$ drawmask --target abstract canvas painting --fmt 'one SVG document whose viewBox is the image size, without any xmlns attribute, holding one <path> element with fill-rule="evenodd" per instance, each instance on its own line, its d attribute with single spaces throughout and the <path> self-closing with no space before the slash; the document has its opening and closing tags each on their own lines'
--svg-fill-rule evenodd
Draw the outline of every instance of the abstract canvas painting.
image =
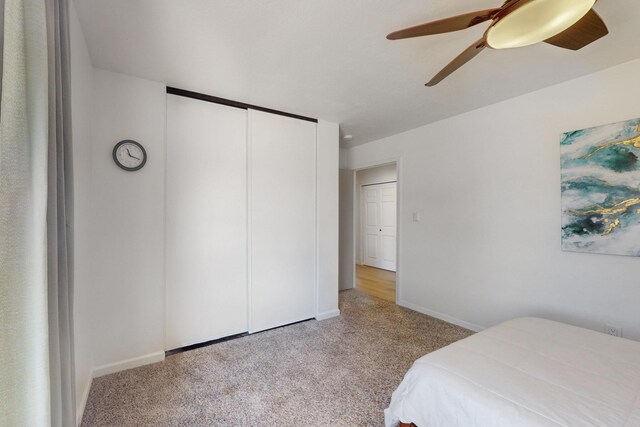
<svg viewBox="0 0 640 427">
<path fill-rule="evenodd" d="M 640 118 L 618 123 L 564 133 L 561 138 L 562 250 L 633 256 L 640 256 Z"/>
</svg>

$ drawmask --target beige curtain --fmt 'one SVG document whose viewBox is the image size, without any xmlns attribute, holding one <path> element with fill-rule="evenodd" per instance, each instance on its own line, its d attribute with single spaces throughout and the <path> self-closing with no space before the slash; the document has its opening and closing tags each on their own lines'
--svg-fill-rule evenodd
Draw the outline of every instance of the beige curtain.
<svg viewBox="0 0 640 427">
<path fill-rule="evenodd" d="M 49 62 L 49 119 L 48 174 L 47 236 L 48 248 L 48 302 L 51 424 L 54 427 L 72 426 L 75 422 L 75 392 L 73 338 L 73 197 L 71 105 L 68 11 L 66 0 L 46 0 Z"/>
<path fill-rule="evenodd" d="M 2 56 L 0 104 L 0 426 L 71 426 L 75 424 L 73 402 L 72 281 L 71 209 L 72 203 L 70 141 L 68 42 L 65 0 L 4 0 L 2 27 Z"/>
<path fill-rule="evenodd" d="M 50 391 L 49 378 L 46 223 L 47 201 L 48 95 L 48 64 L 45 3 L 41 0 L 5 0 L 4 17 L 2 96 L 0 103 L 0 234 L 0 344 L 0 426 L 45 426 L 50 424 Z"/>
</svg>

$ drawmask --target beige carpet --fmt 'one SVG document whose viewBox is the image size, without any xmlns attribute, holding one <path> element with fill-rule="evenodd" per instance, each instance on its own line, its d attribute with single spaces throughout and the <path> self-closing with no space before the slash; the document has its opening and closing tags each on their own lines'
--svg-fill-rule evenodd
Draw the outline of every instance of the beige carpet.
<svg viewBox="0 0 640 427">
<path fill-rule="evenodd" d="M 93 383 L 81 426 L 383 426 L 383 411 L 388 405 L 391 395 L 414 360 L 423 355 L 470 335 L 469 331 L 364 294 L 355 289 L 339 293 L 342 316 L 319 322 L 313 320 L 173 355 L 162 362 L 98 378 Z"/>
</svg>

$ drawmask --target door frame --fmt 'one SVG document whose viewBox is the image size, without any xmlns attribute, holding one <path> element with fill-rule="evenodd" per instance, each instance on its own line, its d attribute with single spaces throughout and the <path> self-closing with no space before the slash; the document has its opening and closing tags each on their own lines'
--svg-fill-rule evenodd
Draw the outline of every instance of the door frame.
<svg viewBox="0 0 640 427">
<path fill-rule="evenodd" d="M 403 232 L 401 219 L 403 211 L 402 206 L 403 195 L 402 180 L 402 157 L 395 157 L 378 161 L 363 163 L 352 169 L 353 179 L 352 222 L 356 224 L 356 207 L 360 202 L 360 189 L 357 184 L 357 172 L 363 170 L 391 164 L 396 164 L 396 302 L 402 301 L 402 257 L 401 244 Z M 357 242 L 358 228 L 354 226 L 353 229 L 352 241 L 353 257 L 352 261 L 353 267 L 353 287 L 356 288 L 356 266 L 359 262 L 357 255 Z M 358 214 L 361 214 L 360 209 L 357 209 Z"/>
</svg>

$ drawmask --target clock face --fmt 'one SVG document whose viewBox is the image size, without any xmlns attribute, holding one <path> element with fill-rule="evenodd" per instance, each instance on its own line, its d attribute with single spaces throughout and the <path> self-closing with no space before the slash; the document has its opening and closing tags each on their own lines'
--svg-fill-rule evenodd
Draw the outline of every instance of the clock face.
<svg viewBox="0 0 640 427">
<path fill-rule="evenodd" d="M 146 161 L 146 152 L 140 143 L 130 140 L 120 141 L 114 148 L 113 153 L 114 160 L 118 166 L 127 171 L 133 171 L 141 169 L 144 165 Z"/>
</svg>

